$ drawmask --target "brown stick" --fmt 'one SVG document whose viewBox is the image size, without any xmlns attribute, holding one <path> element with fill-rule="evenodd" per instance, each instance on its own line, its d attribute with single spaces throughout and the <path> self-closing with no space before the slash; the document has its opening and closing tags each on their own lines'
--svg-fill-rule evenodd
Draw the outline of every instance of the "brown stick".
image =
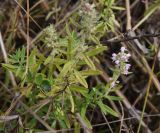
<svg viewBox="0 0 160 133">
<path fill-rule="evenodd" d="M 85 133 L 92 133 L 92 130 L 88 128 L 82 119 L 79 113 L 76 113 L 76 116 L 78 120 L 81 124 L 81 125 L 83 128 Z"/>
<path fill-rule="evenodd" d="M 1 33 L 1 30 L 0 32 L 0 45 L 4 59 L 5 63 L 8 63 L 8 59 L 7 54 L 3 41 Z M 12 72 L 10 71 L 9 72 L 10 77 L 11 81 L 11 82 L 14 87 L 17 86 L 15 78 Z"/>
</svg>

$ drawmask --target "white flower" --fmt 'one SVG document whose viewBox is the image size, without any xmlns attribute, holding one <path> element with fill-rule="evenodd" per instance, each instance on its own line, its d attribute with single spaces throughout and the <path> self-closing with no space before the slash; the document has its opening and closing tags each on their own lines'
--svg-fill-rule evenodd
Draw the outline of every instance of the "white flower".
<svg viewBox="0 0 160 133">
<path fill-rule="evenodd" d="M 126 70 L 129 70 L 131 66 L 130 64 L 126 64 L 125 68 L 126 66 Z"/>
<path fill-rule="evenodd" d="M 112 59 L 114 63 L 115 63 L 117 68 L 119 69 L 121 73 L 126 75 L 130 72 L 127 70 L 129 70 L 131 66 L 128 62 L 129 59 L 131 55 L 130 55 L 125 47 L 121 47 L 121 51 L 117 54 L 113 53 L 112 55 Z"/>
<path fill-rule="evenodd" d="M 112 56 L 112 60 L 115 61 L 117 56 L 117 54 L 113 53 Z"/>
<path fill-rule="evenodd" d="M 126 55 L 122 55 L 121 58 L 122 61 L 128 62 L 128 57 Z"/>
<path fill-rule="evenodd" d="M 113 52 L 112 57 L 116 57 L 118 55 L 114 53 Z"/>
<path fill-rule="evenodd" d="M 120 61 L 118 60 L 116 60 L 115 63 L 117 65 L 119 65 Z"/>
<path fill-rule="evenodd" d="M 124 71 L 123 74 L 128 75 L 129 72 L 128 71 Z"/>
<path fill-rule="evenodd" d="M 129 58 L 130 56 L 131 58 L 131 54 L 129 53 L 125 55 Z"/>
<path fill-rule="evenodd" d="M 125 64 L 124 68 L 122 72 L 123 74 L 128 75 L 129 71 L 128 70 L 130 69 L 131 65 L 129 64 Z"/>
<path fill-rule="evenodd" d="M 126 48 L 125 47 L 121 47 L 121 52 L 125 52 L 126 50 Z"/>
</svg>

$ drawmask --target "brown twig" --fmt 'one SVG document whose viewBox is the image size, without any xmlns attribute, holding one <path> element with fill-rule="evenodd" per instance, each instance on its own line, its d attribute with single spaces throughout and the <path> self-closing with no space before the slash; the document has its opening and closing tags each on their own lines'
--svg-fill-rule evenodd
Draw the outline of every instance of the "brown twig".
<svg viewBox="0 0 160 133">
<path fill-rule="evenodd" d="M 152 82 L 153 74 L 148 75 L 151 76 L 149 78 L 148 85 L 146 90 L 146 94 L 143 107 L 141 117 L 137 131 L 137 133 L 139 133 L 141 128 L 143 118 L 147 103 L 147 102 L 149 95 L 150 90 Z M 155 66 L 156 60 L 156 58 L 158 54 L 158 53 L 157 51 L 155 58 L 154 56 L 154 60 L 152 66 L 151 72 L 154 73 Z M 159 52 L 160 47 L 159 45 L 158 50 Z"/>
<path fill-rule="evenodd" d="M 12 115 L 10 116 L 0 116 L 0 122 L 5 122 L 17 119 L 19 118 L 19 115 Z"/>
<path fill-rule="evenodd" d="M 18 100 L 18 101 L 30 114 L 35 117 L 35 119 L 39 121 L 44 127 L 47 127 L 45 128 L 53 133 L 58 133 L 47 124 L 49 123 L 47 123 L 42 119 L 34 112 L 25 104 L 19 99 Z M 14 97 L 14 96 L 11 91 L 8 90 L 6 86 L 2 83 L 0 81 L 0 83 L 11 96 Z"/>
<path fill-rule="evenodd" d="M 124 37 L 126 38 L 112 40 L 107 40 L 101 41 L 102 44 L 115 43 L 117 43 L 129 41 L 137 39 L 141 39 L 145 37 L 159 37 L 160 35 L 160 33 L 156 33 L 154 34 L 145 34 L 129 37 L 131 36 Z"/>
<path fill-rule="evenodd" d="M 119 102 L 121 109 L 122 114 L 121 112 L 122 115 L 121 117 L 120 128 L 119 133 L 121 133 L 122 128 L 123 124 L 124 114 L 124 110 L 121 102 L 119 100 Z"/>
<path fill-rule="evenodd" d="M 14 0 L 19 7 L 27 14 L 28 14 L 26 10 L 24 8 L 24 6 L 23 8 L 17 0 Z M 32 18 L 33 17 L 29 15 L 29 17 L 36 25 L 39 29 L 42 29 L 40 25 Z"/>
<path fill-rule="evenodd" d="M 4 44 L 2 37 L 1 30 L 0 32 L 0 45 L 4 59 L 5 63 L 8 63 L 8 59 L 6 50 Z M 14 76 L 12 72 L 10 71 L 9 70 L 9 74 L 10 76 L 11 82 L 14 87 L 18 85 L 17 84 Z"/>
<path fill-rule="evenodd" d="M 92 133 L 92 130 L 88 128 L 82 119 L 79 113 L 76 113 L 76 116 L 82 127 L 83 128 L 85 133 Z"/>
<path fill-rule="evenodd" d="M 58 133 L 70 131 L 74 131 L 74 128 L 69 128 L 71 129 L 66 129 L 56 130 L 57 132 Z M 150 115 L 146 115 L 142 116 L 145 118 L 152 117 L 160 117 L 160 114 L 151 114 Z M 106 121 L 105 123 L 103 123 L 92 125 L 92 127 L 97 127 L 107 125 Z M 128 117 L 123 119 L 123 121 L 129 121 L 127 120 L 138 119 L 134 116 L 132 117 Z M 118 123 L 122 121 L 120 120 L 116 120 L 108 122 L 110 124 Z M 39 133 L 53 133 L 49 131 L 44 131 L 46 132 L 36 132 Z M 83 127 L 80 127 L 81 130 Z"/>
<path fill-rule="evenodd" d="M 132 106 L 128 100 L 125 96 L 121 91 L 118 90 L 115 92 L 116 94 L 117 95 L 122 98 L 123 98 L 123 103 L 128 110 L 130 110 L 130 112 L 129 112 L 132 116 L 136 116 L 137 120 L 141 121 L 140 120 L 140 117 L 138 113 L 137 115 L 137 113 L 132 107 Z M 107 75 L 105 72 L 103 69 L 100 70 L 104 72 L 102 73 L 105 73 L 105 74 L 104 76 L 104 74 L 102 75 L 101 75 L 103 79 L 107 82 L 109 82 L 109 80 L 108 76 L 105 76 L 105 75 Z M 152 133 L 151 132 L 150 130 L 144 122 L 143 120 L 142 123 L 143 127 L 147 129 L 148 131 L 148 133 Z"/>
<path fill-rule="evenodd" d="M 107 124 L 107 126 L 108 126 L 111 133 L 114 133 L 109 123 L 108 122 L 108 121 L 104 113 L 102 113 L 102 115 Z"/>
<path fill-rule="evenodd" d="M 152 75 L 152 79 L 154 84 L 155 85 L 157 90 L 160 92 L 160 85 L 159 81 L 157 77 L 152 71 L 147 61 L 143 55 L 136 49 L 134 45 L 130 44 L 130 46 L 132 50 L 133 51 L 134 51 L 138 58 L 138 56 L 139 56 L 143 64 L 143 67 L 140 69 L 145 69 L 148 74 L 151 75 Z M 137 60 L 137 58 L 134 59 Z"/>
<path fill-rule="evenodd" d="M 29 7 L 29 0 L 27 0 L 27 47 L 26 51 L 27 55 L 26 64 L 26 70 L 25 74 L 29 73 L 28 72 L 29 64 L 29 48 L 30 44 L 29 31 L 29 18 L 30 14 Z"/>
<path fill-rule="evenodd" d="M 130 0 L 125 0 L 126 2 L 126 10 L 127 14 L 126 12 L 127 16 L 127 24 L 126 28 L 127 30 L 131 30 L 132 26 L 131 28 L 131 19 L 130 6 Z"/>
</svg>

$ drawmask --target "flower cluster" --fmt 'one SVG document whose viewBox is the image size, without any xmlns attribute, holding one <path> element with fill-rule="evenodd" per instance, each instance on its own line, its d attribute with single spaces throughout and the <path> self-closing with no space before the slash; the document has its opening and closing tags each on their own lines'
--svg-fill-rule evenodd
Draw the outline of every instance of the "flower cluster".
<svg viewBox="0 0 160 133">
<path fill-rule="evenodd" d="M 44 36 L 45 36 L 43 41 L 44 41 L 45 44 L 49 47 L 57 47 L 58 37 L 57 33 L 54 26 L 52 25 L 48 26 L 47 28 L 45 28 L 43 32 L 44 32 Z"/>
<path fill-rule="evenodd" d="M 121 51 L 117 54 L 113 53 L 112 55 L 112 59 L 115 63 L 117 68 L 119 69 L 121 73 L 126 75 L 130 72 L 127 70 L 129 70 L 131 66 L 128 62 L 129 59 L 131 55 L 130 55 L 125 47 L 121 47 Z"/>
<path fill-rule="evenodd" d="M 90 33 L 93 32 L 94 29 L 98 22 L 99 18 L 99 16 L 97 10 L 95 9 L 95 5 L 93 4 L 88 3 L 84 3 L 82 6 L 82 7 L 79 11 L 79 16 L 81 17 L 81 21 L 80 22 L 83 27 L 83 29 Z"/>
</svg>

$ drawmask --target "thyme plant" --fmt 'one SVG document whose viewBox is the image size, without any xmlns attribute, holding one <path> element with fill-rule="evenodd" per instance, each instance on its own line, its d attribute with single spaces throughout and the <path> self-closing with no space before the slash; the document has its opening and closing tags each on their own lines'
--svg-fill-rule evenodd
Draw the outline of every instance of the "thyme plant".
<svg viewBox="0 0 160 133">
<path fill-rule="evenodd" d="M 24 96 L 27 101 L 28 99 L 27 105 L 32 106 L 37 103 L 43 99 L 49 99 L 49 104 L 44 104 L 41 108 L 37 110 L 37 114 L 43 118 L 48 114 L 47 121 L 52 128 L 70 128 L 74 126 L 76 128 L 80 127 L 80 124 L 77 119 L 75 114 L 78 113 L 87 126 L 88 128 L 92 128 L 91 124 L 86 115 L 87 109 L 92 108 L 98 107 L 104 114 L 109 114 L 117 117 L 120 115 L 110 107 L 104 103 L 104 99 L 113 100 L 121 100 L 121 98 L 114 96 L 112 96 L 110 92 L 113 92 L 117 86 L 118 82 L 118 77 L 122 74 L 127 74 L 131 64 L 128 64 L 128 60 L 130 55 L 124 47 L 121 48 L 121 52 L 117 54 L 113 54 L 112 58 L 116 65 L 113 75 L 110 82 L 105 85 L 98 85 L 94 87 L 90 87 L 86 80 L 90 77 L 98 75 L 103 73 L 95 67 L 95 63 L 99 63 L 98 59 L 95 55 L 102 54 L 108 48 L 102 45 L 99 40 L 104 34 L 106 29 L 113 30 L 114 26 L 110 25 L 113 24 L 114 16 L 112 9 L 113 7 L 114 1 L 101 0 L 101 6 L 105 6 L 101 12 L 97 10 L 94 4 L 87 3 L 87 2 L 83 4 L 81 9 L 77 13 L 81 26 L 79 31 L 73 31 L 69 24 L 66 24 L 65 29 L 66 35 L 62 36 L 57 32 L 53 24 L 49 26 L 44 29 L 43 34 L 41 38 L 42 42 L 49 51 L 51 51 L 45 54 L 35 47 L 30 52 L 28 64 L 29 64 L 27 74 L 25 74 L 26 64 L 26 48 L 24 47 L 18 50 L 13 54 L 9 56 L 9 63 L 3 65 L 4 68 L 13 72 L 18 79 L 19 83 L 17 91 Z M 37 122 L 34 118 L 30 118 L 27 127 L 36 129 L 36 122 Z M 88 46 L 87 43 L 89 41 L 93 41 L 97 44 Z M 17 111 L 21 113 L 25 110 L 22 108 Z M 104 14 L 105 10 L 108 10 L 110 14 Z M 108 16 L 109 21 L 105 21 Z"/>
</svg>

